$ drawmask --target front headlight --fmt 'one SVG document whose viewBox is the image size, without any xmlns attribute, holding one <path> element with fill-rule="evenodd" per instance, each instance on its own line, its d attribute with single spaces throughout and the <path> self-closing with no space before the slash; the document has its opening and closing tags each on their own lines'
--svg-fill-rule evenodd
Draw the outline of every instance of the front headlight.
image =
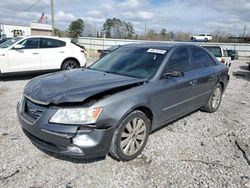
<svg viewBox="0 0 250 188">
<path fill-rule="evenodd" d="M 80 124 L 78 125 L 87 124 L 92 124 L 96 122 L 102 111 L 102 108 L 96 108 L 92 109 L 86 108 L 70 108 L 66 109 L 59 109 L 52 117 L 49 122 L 51 123 L 68 124 Z"/>
</svg>

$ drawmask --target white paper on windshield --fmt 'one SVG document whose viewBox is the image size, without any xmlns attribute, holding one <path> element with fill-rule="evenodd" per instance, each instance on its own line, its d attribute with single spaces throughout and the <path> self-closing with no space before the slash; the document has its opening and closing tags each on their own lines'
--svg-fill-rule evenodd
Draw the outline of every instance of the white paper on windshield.
<svg viewBox="0 0 250 188">
<path fill-rule="evenodd" d="M 157 49 L 148 49 L 147 52 L 150 53 L 163 54 L 164 54 L 168 51 L 167 50 Z"/>
</svg>

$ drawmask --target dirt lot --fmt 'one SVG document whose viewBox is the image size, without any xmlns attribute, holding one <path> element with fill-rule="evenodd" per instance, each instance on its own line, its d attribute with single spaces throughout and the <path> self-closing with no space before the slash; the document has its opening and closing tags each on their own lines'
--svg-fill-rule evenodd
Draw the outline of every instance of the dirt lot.
<svg viewBox="0 0 250 188">
<path fill-rule="evenodd" d="M 116 187 L 241 187 L 250 186 L 250 111 L 250 72 L 247 71 L 246 60 L 238 60 L 233 62 L 231 69 L 231 80 L 225 93 L 223 99 L 220 109 L 215 114 L 210 114 L 198 111 L 175 122 L 164 127 L 151 135 L 144 151 L 140 157 L 130 162 L 118 162 L 107 156 L 106 159 L 93 161 L 93 162 L 58 159 L 39 150 L 34 146 L 30 142 L 23 133 L 17 119 L 15 108 L 21 94 L 25 85 L 31 77 L 18 77 L 7 78 L 0 82 L 0 187 Z"/>
</svg>

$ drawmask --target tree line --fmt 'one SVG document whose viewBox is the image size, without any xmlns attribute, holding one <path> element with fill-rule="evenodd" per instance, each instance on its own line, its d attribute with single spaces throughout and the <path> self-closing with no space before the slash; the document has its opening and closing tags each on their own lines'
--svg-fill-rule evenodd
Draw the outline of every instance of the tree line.
<svg viewBox="0 0 250 188">
<path fill-rule="evenodd" d="M 140 34 L 136 34 L 134 28 L 133 24 L 131 22 L 127 22 L 117 18 L 108 18 L 103 24 L 101 32 L 96 33 L 96 35 L 90 32 L 88 36 L 93 36 L 110 38 L 125 39 L 136 39 L 143 40 L 166 41 L 189 41 L 193 33 L 168 31 L 166 28 L 162 28 L 159 33 L 153 29 L 149 29 L 144 32 L 146 33 Z M 86 25 L 82 19 L 77 19 L 79 20 L 72 21 L 69 26 L 68 30 L 63 32 L 55 28 L 55 35 L 60 36 L 75 38 L 82 37 L 85 29 L 90 26 Z M 233 35 L 226 32 L 224 32 L 219 29 L 219 30 L 212 33 L 213 38 L 212 42 L 235 42 L 228 38 Z"/>
</svg>

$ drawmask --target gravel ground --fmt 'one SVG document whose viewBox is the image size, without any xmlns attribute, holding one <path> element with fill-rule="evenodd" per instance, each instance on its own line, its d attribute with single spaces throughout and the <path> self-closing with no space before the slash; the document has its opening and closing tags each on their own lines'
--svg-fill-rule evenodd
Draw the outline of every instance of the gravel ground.
<svg viewBox="0 0 250 188">
<path fill-rule="evenodd" d="M 130 162 L 117 162 L 108 156 L 104 159 L 94 161 L 90 162 L 59 159 L 45 153 L 33 146 L 23 133 L 17 119 L 15 108 L 21 94 L 25 85 L 32 76 L 24 77 L 7 78 L 0 82 L 0 187 L 116 187 L 245 187 L 250 186 L 250 120 L 249 116 L 250 112 L 250 72 L 247 71 L 246 60 L 236 60 L 230 69 L 231 79 L 223 98 L 223 101 L 219 110 L 215 114 L 210 114 L 198 111 L 162 128 L 151 135 L 145 149 L 140 157 Z"/>
</svg>

